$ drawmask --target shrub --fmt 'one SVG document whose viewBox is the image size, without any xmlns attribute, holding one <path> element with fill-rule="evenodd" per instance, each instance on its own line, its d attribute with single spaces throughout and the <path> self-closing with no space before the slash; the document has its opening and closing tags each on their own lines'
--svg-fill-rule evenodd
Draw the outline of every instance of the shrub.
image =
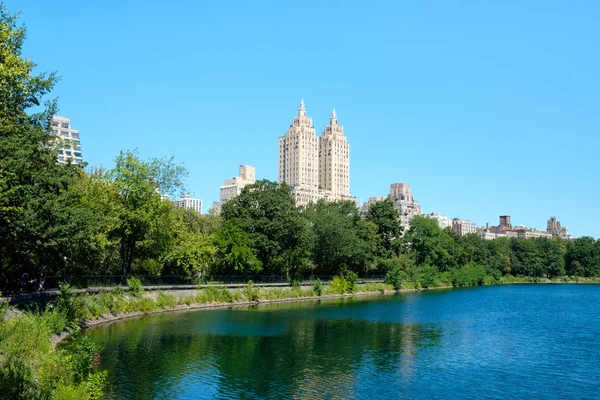
<svg viewBox="0 0 600 400">
<path fill-rule="evenodd" d="M 221 292 L 221 299 L 224 303 L 225 302 L 231 303 L 235 301 L 235 298 L 232 292 L 226 287 L 224 287 Z"/>
<path fill-rule="evenodd" d="M 324 288 L 323 284 L 319 278 L 317 278 L 313 285 L 313 290 L 317 296 L 321 296 L 323 292 L 323 288 Z"/>
<path fill-rule="evenodd" d="M 422 264 L 424 265 L 419 266 L 418 271 L 419 280 L 421 287 L 427 288 L 434 287 L 436 283 L 438 277 L 438 273 L 437 269 L 433 266 L 426 264 Z"/>
<path fill-rule="evenodd" d="M 249 301 L 258 301 L 259 299 L 259 289 L 255 287 L 252 281 L 250 280 L 244 289 L 244 293 L 246 297 Z"/>
<path fill-rule="evenodd" d="M 138 278 L 132 277 L 127 279 L 127 283 L 128 291 L 135 297 L 140 297 L 144 289 L 142 284 L 140 280 Z"/>
<path fill-rule="evenodd" d="M 402 269 L 398 267 L 394 267 L 388 271 L 385 278 L 385 282 L 393 286 L 394 290 L 398 291 L 402 289 L 403 285 L 407 279 L 407 275 Z"/>
<path fill-rule="evenodd" d="M 332 278 L 332 279 L 329 286 L 330 286 L 330 291 L 333 293 L 339 294 L 343 294 L 347 292 L 348 290 L 347 283 L 346 279 L 342 276 L 337 276 L 337 275 Z"/>
<path fill-rule="evenodd" d="M 61 283 L 59 286 L 59 290 L 60 292 L 56 302 L 56 306 L 58 311 L 63 314 L 67 321 L 67 323 L 71 323 L 77 321 L 77 312 L 75 304 L 74 293 L 72 288 L 69 284 L 65 283 Z"/>
<path fill-rule="evenodd" d="M 358 288 L 358 280 L 359 280 L 358 276 L 355 272 L 351 271 L 349 271 L 345 274 L 345 278 L 347 283 L 347 289 L 349 293 L 356 293 Z"/>
<path fill-rule="evenodd" d="M 176 306 L 177 305 L 177 301 L 174 295 L 165 293 L 161 290 L 158 294 L 157 303 L 158 307 L 163 308 L 172 308 Z"/>
</svg>

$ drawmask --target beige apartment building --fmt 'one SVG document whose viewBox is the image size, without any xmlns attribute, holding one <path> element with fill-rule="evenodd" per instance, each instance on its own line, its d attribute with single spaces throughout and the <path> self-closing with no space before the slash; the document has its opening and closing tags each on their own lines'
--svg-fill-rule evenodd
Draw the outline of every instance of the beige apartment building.
<svg viewBox="0 0 600 400">
<path fill-rule="evenodd" d="M 279 150 L 278 181 L 287 183 L 291 188 L 292 194 L 298 206 L 305 205 L 323 199 L 327 201 L 346 200 L 355 200 L 350 196 L 349 177 L 349 145 L 344 134 L 343 126 L 338 124 L 337 117 L 334 109 L 329 125 L 325 126 L 324 131 L 320 139 L 317 137 L 312 118 L 308 118 L 304 102 L 302 99 L 297 116 L 292 118 L 292 122 L 286 134 L 279 138 Z"/>
<path fill-rule="evenodd" d="M 255 167 L 247 165 L 239 165 L 239 175 L 230 179 L 224 181 L 224 185 L 220 187 L 220 202 L 213 202 L 213 211 L 220 214 L 222 205 L 240 194 L 243 188 L 248 185 L 256 183 L 256 176 Z"/>
<path fill-rule="evenodd" d="M 328 191 L 333 199 L 340 199 L 350 197 L 349 178 L 349 145 L 344 135 L 344 127 L 338 124 L 336 112 L 334 108 L 330 121 L 330 125 L 325 126 L 324 131 L 319 140 L 319 184 L 321 189 Z"/>
<path fill-rule="evenodd" d="M 388 197 L 394 204 L 395 209 L 398 211 L 400 218 L 400 222 L 406 232 L 410 227 L 410 222 L 415 215 L 421 215 L 422 213 L 421 208 L 418 203 L 414 199 L 409 183 L 392 183 Z"/>
<path fill-rule="evenodd" d="M 458 218 L 454 218 L 452 221 L 452 229 L 460 235 L 463 236 L 469 234 L 478 232 L 477 231 L 477 226 L 470 221 L 468 220 L 463 220 Z"/>
<path fill-rule="evenodd" d="M 55 145 L 58 151 L 57 161 L 61 164 L 66 164 L 70 159 L 73 164 L 77 164 L 83 162 L 79 131 L 72 128 L 69 118 L 58 116 L 53 116 L 50 121 L 51 127 L 51 132 L 56 138 Z"/>
</svg>

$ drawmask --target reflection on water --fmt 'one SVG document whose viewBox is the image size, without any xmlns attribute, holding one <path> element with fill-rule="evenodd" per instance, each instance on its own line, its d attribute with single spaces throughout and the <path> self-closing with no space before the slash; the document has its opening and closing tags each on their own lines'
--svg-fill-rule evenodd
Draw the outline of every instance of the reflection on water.
<svg viewBox="0 0 600 400">
<path fill-rule="evenodd" d="M 585 361 L 595 363 L 590 374 L 582 380 L 574 366 L 582 361 L 552 356 L 546 346 L 556 346 L 566 325 L 572 325 L 575 317 L 564 304 L 546 316 L 548 300 L 565 300 L 564 286 L 548 293 L 549 286 L 484 288 L 415 294 L 267 305 L 255 307 L 167 314 L 111 324 L 88 333 L 105 348 L 102 354 L 102 367 L 109 370 L 109 385 L 107 397 L 144 399 L 157 398 L 375 398 L 385 397 L 490 398 L 552 396 L 565 393 L 562 385 L 544 385 L 544 373 L 549 381 L 556 381 L 554 374 L 571 381 L 569 385 L 577 398 L 600 383 L 598 375 L 598 351 L 587 351 Z M 579 334 L 593 342 L 598 330 L 598 320 Z M 600 305 L 599 295 L 583 290 L 585 299 Z M 570 343 L 566 351 L 571 358 L 580 348 Z M 532 306 L 537 309 L 537 321 L 527 309 Z M 524 384 L 529 376 L 537 378 L 531 385 Z M 576 307 L 581 307 L 580 298 L 575 295 Z M 596 312 L 582 319 L 598 317 Z M 562 368 L 555 368 L 554 363 L 561 363 Z M 548 341 L 540 346 L 540 340 Z"/>
</svg>

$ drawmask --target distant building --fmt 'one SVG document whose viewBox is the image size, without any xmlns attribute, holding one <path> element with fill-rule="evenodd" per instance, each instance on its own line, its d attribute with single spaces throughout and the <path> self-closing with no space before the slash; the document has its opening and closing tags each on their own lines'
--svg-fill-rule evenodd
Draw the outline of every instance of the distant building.
<svg viewBox="0 0 600 400">
<path fill-rule="evenodd" d="M 382 197 L 378 196 L 380 197 L 369 197 L 368 201 L 362 205 L 362 207 L 361 211 L 364 215 L 368 214 L 369 211 L 371 206 L 372 205 L 380 201 L 382 201 L 386 199 L 386 197 Z"/>
<path fill-rule="evenodd" d="M 191 209 L 195 211 L 200 214 L 202 213 L 202 200 L 190 197 L 190 194 L 184 194 L 180 200 L 174 200 L 173 202 L 176 207 L 180 208 Z"/>
<path fill-rule="evenodd" d="M 58 151 L 57 161 L 61 164 L 66 164 L 70 159 L 73 164 L 77 164 L 83 162 L 79 131 L 72 128 L 69 118 L 58 116 L 53 116 L 50 121 L 51 129 L 51 133 L 56 137 L 55 145 Z"/>
<path fill-rule="evenodd" d="M 452 229 L 460 235 L 463 236 L 469 234 L 478 232 L 477 231 L 477 227 L 475 224 L 468 220 L 463 220 L 458 218 L 454 218 L 452 221 Z"/>
<path fill-rule="evenodd" d="M 392 183 L 388 197 L 393 203 L 395 208 L 398 212 L 400 217 L 400 222 L 406 232 L 410 227 L 410 222 L 415 215 L 421 215 L 421 209 L 418 203 L 414 200 L 409 183 Z"/>
<path fill-rule="evenodd" d="M 552 238 L 552 234 L 546 232 L 531 228 L 528 228 L 520 226 L 512 230 L 517 232 L 517 236 L 519 239 L 536 238 Z"/>
<path fill-rule="evenodd" d="M 248 185 L 256 183 L 256 178 L 255 167 L 247 165 L 239 165 L 239 175 L 230 179 L 224 181 L 224 185 L 220 187 L 220 202 L 213 202 L 213 211 L 220 214 L 222 205 L 240 194 L 243 188 Z"/>
<path fill-rule="evenodd" d="M 499 217 L 499 225 L 497 226 L 492 226 L 488 229 L 492 232 L 497 234 L 500 233 L 504 233 L 513 229 L 511 222 L 511 217 L 507 215 L 504 215 Z"/>
<path fill-rule="evenodd" d="M 452 223 L 448 216 L 444 216 L 437 214 L 435 211 L 430 214 L 426 215 L 429 219 L 430 218 L 437 220 L 440 227 L 440 228 L 444 229 L 448 227 L 452 228 Z"/>
<path fill-rule="evenodd" d="M 562 226 L 555 216 L 551 216 L 547 223 L 547 228 L 546 232 L 552 235 L 552 237 L 559 237 L 567 239 L 571 238 L 568 232 L 568 227 Z"/>
</svg>

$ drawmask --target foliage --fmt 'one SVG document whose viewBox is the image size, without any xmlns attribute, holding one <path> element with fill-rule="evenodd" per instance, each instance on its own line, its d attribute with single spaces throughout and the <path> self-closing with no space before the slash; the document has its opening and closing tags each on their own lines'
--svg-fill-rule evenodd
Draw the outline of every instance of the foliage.
<svg viewBox="0 0 600 400">
<path fill-rule="evenodd" d="M 393 286 L 394 290 L 398 291 L 402 289 L 404 283 L 407 279 L 407 275 L 405 271 L 399 266 L 395 266 L 387 272 L 385 278 L 385 282 Z"/>
<path fill-rule="evenodd" d="M 8 321 L 0 322 L 0 389 L 0 399 L 12 399 L 65 398 L 63 394 L 76 393 L 79 399 L 99 399 L 102 394 L 102 388 L 106 374 L 95 372 L 92 360 L 98 353 L 99 349 L 88 339 L 77 339 L 60 348 L 54 348 L 51 344 L 50 339 L 55 327 L 51 322 L 63 317 L 58 311 L 47 310 L 43 313 L 39 314 L 29 312 L 21 314 Z"/>
<path fill-rule="evenodd" d="M 341 294 L 348 293 L 348 283 L 345 278 L 341 275 L 338 275 L 333 277 L 329 285 L 329 289 L 331 293 L 337 294 Z"/>
<path fill-rule="evenodd" d="M 133 296 L 137 297 L 141 296 L 141 295 L 144 290 L 141 280 L 137 278 L 133 277 L 127 279 L 127 284 L 128 290 Z"/>
<path fill-rule="evenodd" d="M 323 284 L 319 278 L 317 278 L 314 283 L 313 286 L 313 290 L 317 296 L 321 296 L 323 292 L 324 288 Z"/>
<path fill-rule="evenodd" d="M 260 297 L 259 294 L 259 289 L 254 285 L 252 281 L 248 281 L 248 283 L 244 289 L 244 294 L 248 301 L 258 301 Z"/>
</svg>

